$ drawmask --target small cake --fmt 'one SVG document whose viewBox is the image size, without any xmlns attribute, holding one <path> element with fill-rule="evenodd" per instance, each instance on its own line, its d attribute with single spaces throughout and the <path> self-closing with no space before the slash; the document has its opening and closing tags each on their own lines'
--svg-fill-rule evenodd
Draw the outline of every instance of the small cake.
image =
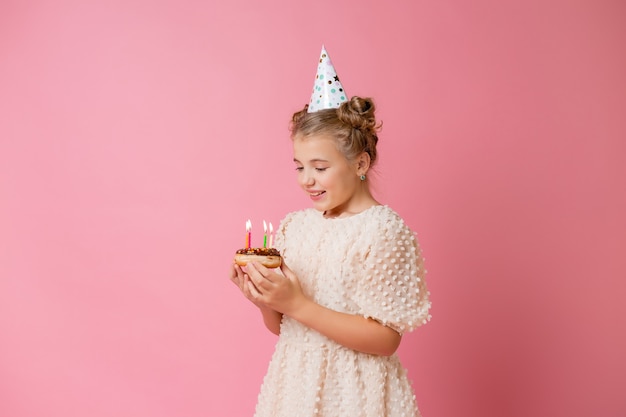
<svg viewBox="0 0 626 417">
<path fill-rule="evenodd" d="M 248 262 L 254 261 L 259 263 L 268 268 L 276 268 L 280 266 L 282 262 L 282 259 L 279 251 L 274 248 L 245 248 L 237 250 L 234 259 L 235 263 L 241 266 L 246 266 Z"/>
</svg>

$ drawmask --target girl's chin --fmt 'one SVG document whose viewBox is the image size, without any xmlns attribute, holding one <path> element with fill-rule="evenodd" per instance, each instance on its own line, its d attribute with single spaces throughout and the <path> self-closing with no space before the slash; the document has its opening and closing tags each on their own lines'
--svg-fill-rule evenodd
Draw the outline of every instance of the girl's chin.
<svg viewBox="0 0 626 417">
<path fill-rule="evenodd" d="M 325 205 L 313 202 L 313 208 L 318 211 L 323 212 L 327 211 L 328 207 Z"/>
<path fill-rule="evenodd" d="M 325 204 L 318 202 L 313 201 L 313 208 L 318 211 L 323 213 L 328 212 L 333 210 L 334 209 L 327 204 Z"/>
</svg>

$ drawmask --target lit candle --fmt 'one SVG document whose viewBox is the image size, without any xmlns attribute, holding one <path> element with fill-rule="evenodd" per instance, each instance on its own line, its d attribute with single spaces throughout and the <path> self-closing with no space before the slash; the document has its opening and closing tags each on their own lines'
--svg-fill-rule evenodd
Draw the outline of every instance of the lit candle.
<svg viewBox="0 0 626 417">
<path fill-rule="evenodd" d="M 266 248 L 267 246 L 267 225 L 265 221 L 266 220 L 263 220 L 264 232 L 263 244 L 263 248 Z"/>
<path fill-rule="evenodd" d="M 247 220 L 246 225 L 246 249 L 250 248 L 251 242 L 251 224 L 250 220 Z"/>
<path fill-rule="evenodd" d="M 273 227 L 271 221 L 269 224 L 270 235 L 269 238 L 269 246 L 270 248 L 273 247 Z"/>
</svg>

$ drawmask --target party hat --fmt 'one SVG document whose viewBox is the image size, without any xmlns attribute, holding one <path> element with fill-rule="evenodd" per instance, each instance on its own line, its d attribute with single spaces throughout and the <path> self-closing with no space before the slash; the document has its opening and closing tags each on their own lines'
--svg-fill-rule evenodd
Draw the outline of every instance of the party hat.
<svg viewBox="0 0 626 417">
<path fill-rule="evenodd" d="M 324 109 L 338 108 L 342 102 L 347 101 L 347 96 L 333 66 L 330 58 L 324 46 L 322 47 L 312 94 L 307 112 L 312 113 Z"/>
</svg>

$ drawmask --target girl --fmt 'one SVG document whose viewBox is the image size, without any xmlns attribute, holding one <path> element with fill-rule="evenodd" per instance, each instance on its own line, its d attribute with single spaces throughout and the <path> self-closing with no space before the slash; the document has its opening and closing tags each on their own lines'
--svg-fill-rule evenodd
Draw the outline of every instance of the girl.
<svg viewBox="0 0 626 417">
<path fill-rule="evenodd" d="M 338 107 L 309 112 L 307 107 L 293 115 L 291 126 L 294 158 L 299 184 L 311 199 L 313 208 L 288 214 L 282 221 L 276 235 L 276 247 L 281 251 L 284 261 L 279 273 L 252 262 L 244 269 L 233 264 L 229 275 L 246 298 L 258 306 L 268 329 L 280 336 L 262 386 L 256 410 L 256 417 L 295 417 L 299 416 L 350 417 L 414 417 L 419 415 L 413 392 L 405 371 L 395 353 L 404 332 L 412 330 L 429 319 L 430 306 L 420 251 L 414 235 L 397 213 L 374 199 L 369 188 L 368 173 L 376 161 L 377 128 L 372 99 L 354 97 Z"/>
</svg>

